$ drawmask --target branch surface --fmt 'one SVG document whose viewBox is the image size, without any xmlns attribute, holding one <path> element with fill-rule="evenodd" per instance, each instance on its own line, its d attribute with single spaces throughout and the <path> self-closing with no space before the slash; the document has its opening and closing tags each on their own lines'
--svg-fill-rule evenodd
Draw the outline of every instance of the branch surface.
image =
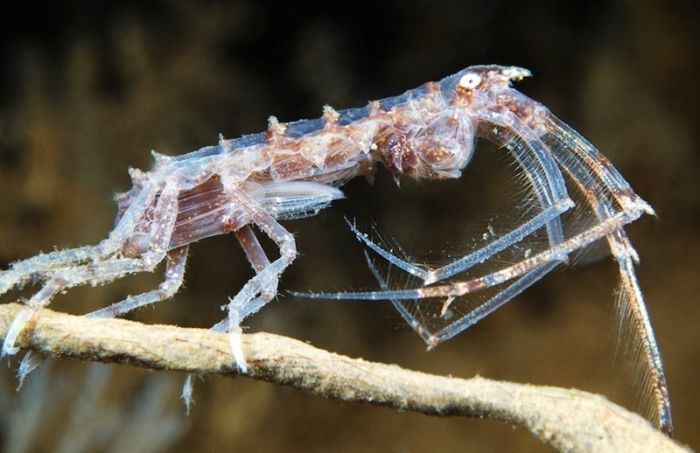
<svg viewBox="0 0 700 453">
<path fill-rule="evenodd" d="M 274 383 L 292 386 L 311 394 L 348 402 L 375 404 L 403 411 L 415 411 L 430 415 L 481 417 L 502 421 L 525 428 L 543 441 L 562 451 L 640 451 L 674 452 L 686 450 L 652 427 L 649 422 L 600 396 L 576 390 L 496 381 L 478 377 L 463 379 L 443 377 L 403 369 L 394 365 L 375 363 L 331 353 L 290 338 L 265 333 L 243 334 L 243 346 L 249 366 L 249 377 Z M 109 363 L 121 363 L 150 368 L 208 374 L 237 375 L 226 335 L 202 329 L 147 324 L 117 319 L 86 318 L 42 310 L 36 313 L 18 340 L 18 346 L 50 356 Z M 18 304 L 0 305 L 0 337 L 4 337 L 11 322 L 23 306 Z"/>
</svg>

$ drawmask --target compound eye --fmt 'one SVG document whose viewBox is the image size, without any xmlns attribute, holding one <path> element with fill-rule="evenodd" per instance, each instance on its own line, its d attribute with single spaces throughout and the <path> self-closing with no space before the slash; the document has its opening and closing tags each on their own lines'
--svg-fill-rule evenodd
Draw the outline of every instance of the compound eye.
<svg viewBox="0 0 700 453">
<path fill-rule="evenodd" d="M 482 80 L 481 76 L 475 73 L 471 72 L 462 76 L 458 83 L 459 86 L 466 89 L 472 90 L 479 86 Z"/>
</svg>

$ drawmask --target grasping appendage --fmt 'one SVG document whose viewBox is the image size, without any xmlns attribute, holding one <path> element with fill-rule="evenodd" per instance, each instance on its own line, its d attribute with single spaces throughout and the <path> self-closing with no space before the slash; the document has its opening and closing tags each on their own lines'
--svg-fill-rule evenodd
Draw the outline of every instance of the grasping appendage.
<svg viewBox="0 0 700 453">
<path fill-rule="evenodd" d="M 639 339 L 661 426 L 670 430 L 668 394 L 658 351 L 631 262 L 637 256 L 621 228 L 651 209 L 634 192 L 609 162 L 596 149 L 542 106 L 512 88 L 511 83 L 529 75 L 529 71 L 517 67 L 473 66 L 443 79 L 361 107 L 340 111 L 325 107 L 321 118 L 283 124 L 271 116 L 266 132 L 230 140 L 220 139 L 218 144 L 179 156 L 155 155 L 155 166 L 149 171 L 130 170 L 134 187 L 117 197 L 118 213 L 113 231 L 99 245 L 49 253 L 14 263 L 0 274 L 0 293 L 35 282 L 43 284 L 14 321 L 3 344 L 2 354 L 15 354 L 15 344 L 33 313 L 66 289 L 84 284 L 99 285 L 139 272 L 151 272 L 165 259 L 165 278 L 158 288 L 87 314 L 92 317 L 117 316 L 174 296 L 183 281 L 189 246 L 203 238 L 235 232 L 255 274 L 228 303 L 225 318 L 212 329 L 228 332 L 234 361 L 243 373 L 247 369 L 240 339 L 240 323 L 275 298 L 282 274 L 298 254 L 293 235 L 282 226 L 281 220 L 311 216 L 343 196 L 338 187 L 356 176 L 371 176 L 379 162 L 394 174 L 420 178 L 443 179 L 458 178 L 472 156 L 477 136 L 493 142 L 505 149 L 517 164 L 530 187 L 534 213 L 517 227 L 494 238 L 481 248 L 440 268 L 429 269 L 392 255 L 351 226 L 358 239 L 393 265 L 424 281 L 424 288 L 391 291 L 373 266 L 383 290 L 368 293 L 306 294 L 316 298 L 391 300 L 404 318 L 432 346 L 453 336 L 497 309 L 590 243 L 605 237 L 620 265 L 627 319 Z M 508 266 L 474 277 L 470 273 L 533 238 L 546 236 L 546 247 Z M 574 204 L 569 195 L 564 175 L 571 179 L 594 213 L 594 221 L 572 231 L 566 219 Z M 436 332 L 406 307 L 404 300 L 439 298 L 446 300 L 437 320 L 444 325 Z M 445 316 L 456 297 L 495 287 L 496 291 L 489 299 L 454 321 Z M 270 260 L 258 242 L 253 226 L 276 243 L 280 256 Z M 20 375 L 38 363 L 29 355 L 20 367 Z M 448 283 L 446 279 L 470 271 L 467 280 Z M 182 396 L 189 400 L 192 387 L 187 385 Z"/>
</svg>

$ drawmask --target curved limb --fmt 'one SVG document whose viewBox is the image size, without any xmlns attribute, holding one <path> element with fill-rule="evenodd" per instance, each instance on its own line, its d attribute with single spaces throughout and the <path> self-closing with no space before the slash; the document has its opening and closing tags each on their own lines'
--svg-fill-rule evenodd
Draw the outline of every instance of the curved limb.
<svg viewBox="0 0 700 453">
<path fill-rule="evenodd" d="M 502 144 L 510 151 L 527 176 L 542 208 L 541 212 L 526 222 L 480 249 L 452 262 L 438 268 L 430 270 L 402 259 L 385 250 L 373 242 L 353 225 L 348 222 L 351 229 L 358 239 L 389 262 L 410 274 L 420 278 L 428 285 L 451 277 L 487 260 L 496 254 L 519 242 L 546 225 L 550 246 L 554 246 L 564 240 L 560 215 L 573 207 L 573 202 L 568 196 L 562 174 L 553 159 L 550 151 L 531 128 L 513 113 L 505 108 L 484 110 L 479 116 L 480 121 L 488 122 L 513 132 L 513 137 L 506 137 L 500 132 L 489 132 L 486 136 L 489 140 Z M 566 260 L 566 256 L 562 256 L 561 260 Z"/>
<path fill-rule="evenodd" d="M 418 318 L 414 315 L 397 299 L 389 299 L 403 318 L 421 337 L 427 344 L 430 350 L 442 342 L 447 341 L 478 322 L 498 309 L 520 294 L 530 286 L 538 281 L 561 263 L 554 261 L 532 270 L 519 278 L 512 284 L 481 305 L 437 332 L 432 332 L 423 326 Z M 382 289 L 388 291 L 389 287 L 365 250 L 365 256 L 368 266 Z M 449 296 L 445 302 L 447 306 L 454 298 Z"/>
<path fill-rule="evenodd" d="M 90 318 L 105 317 L 117 317 L 139 308 L 169 299 L 177 293 L 183 282 L 189 246 L 184 246 L 167 253 L 167 260 L 164 281 L 154 290 L 134 296 L 130 296 L 123 300 L 103 308 L 86 314 L 85 316 Z"/>
<path fill-rule="evenodd" d="M 481 110 L 476 117 L 479 121 L 492 124 L 502 128 L 514 136 L 507 136 L 497 129 L 486 128 L 482 135 L 491 141 L 500 144 L 510 151 L 527 176 L 538 200 L 543 209 L 552 206 L 561 205 L 565 208 L 561 214 L 574 205 L 569 197 L 563 177 L 560 170 L 553 159 L 550 151 L 531 128 L 519 117 L 503 106 Z M 563 240 L 563 235 L 561 222 L 558 218 L 547 223 L 547 229 L 550 245 L 553 246 Z"/>
<path fill-rule="evenodd" d="M 16 286 L 23 286 L 36 277 L 62 267 L 83 263 L 96 257 L 98 251 L 96 246 L 87 246 L 71 249 L 51 252 L 46 254 L 40 254 L 34 257 L 12 263 L 9 269 L 0 272 L 0 296 Z"/>
<path fill-rule="evenodd" d="M 550 145 L 553 152 L 561 166 L 567 159 L 567 154 L 572 154 L 577 157 L 578 165 L 584 165 L 593 174 L 597 176 L 604 187 L 617 201 L 623 209 L 631 213 L 636 212 L 655 215 L 655 211 L 649 204 L 636 194 L 628 183 L 606 156 L 601 153 L 594 146 L 568 125 L 552 114 L 549 110 L 542 108 L 542 112 L 531 120 L 533 127 L 540 131 L 543 140 Z"/>
<path fill-rule="evenodd" d="M 138 258 L 112 258 L 79 266 L 66 266 L 50 273 L 48 280 L 38 292 L 33 295 L 27 303 L 28 307 L 17 315 L 4 341 L 1 354 L 14 354 L 19 350 L 15 346 L 16 339 L 30 318 L 37 309 L 47 306 L 56 294 L 73 287 L 88 284 L 95 286 L 117 279 L 136 272 L 152 270 L 165 256 L 177 213 L 177 191 L 171 188 L 166 188 L 162 192 L 154 210 L 155 221 L 150 225 L 152 236 L 156 238 L 150 245 L 148 251 Z"/>
<path fill-rule="evenodd" d="M 265 266 L 239 290 L 236 296 L 229 301 L 227 331 L 229 335 L 229 341 L 236 365 L 241 372 L 247 372 L 247 366 L 241 344 L 241 333 L 240 323 L 248 316 L 256 312 L 276 294 L 276 287 L 279 276 L 293 261 L 296 257 L 297 253 L 294 237 L 265 210 L 234 183 L 222 178 L 226 190 L 237 203 L 248 212 L 253 223 L 275 242 L 279 249 L 280 257 Z"/>
<path fill-rule="evenodd" d="M 95 246 L 86 246 L 43 254 L 13 263 L 8 270 L 0 272 L 0 295 L 17 286 L 23 286 L 33 279 L 49 278 L 54 273 L 62 269 L 90 262 L 95 262 L 112 255 L 126 242 L 133 232 L 148 206 L 155 199 L 156 191 L 154 184 L 147 184 L 136 196 L 107 239 Z"/>
<path fill-rule="evenodd" d="M 642 212 L 653 213 L 653 209 L 647 203 L 634 193 L 628 183 L 601 153 L 572 129 L 547 111 L 546 132 L 542 138 L 550 143 L 555 158 L 561 167 L 570 175 L 599 219 L 609 218 L 617 210 L 611 200 L 615 199 L 623 209 L 638 217 Z M 640 287 L 635 273 L 633 261 L 639 260 L 637 254 L 622 227 L 605 237 L 614 258 L 618 263 L 621 281 L 619 314 L 621 318 L 619 322 L 632 328 L 638 340 L 634 346 L 645 360 L 636 362 L 637 367 L 641 365 L 641 383 L 653 401 L 653 408 L 647 408 L 655 419 L 660 429 L 670 435 L 673 430 L 669 392 L 661 357 Z"/>
<path fill-rule="evenodd" d="M 457 297 L 501 284 L 522 276 L 539 267 L 554 261 L 559 261 L 574 251 L 583 248 L 613 232 L 633 220 L 624 212 L 620 212 L 611 217 L 572 237 L 557 245 L 526 259 L 479 278 L 420 288 L 400 290 L 355 292 L 319 293 L 309 293 L 291 292 L 291 294 L 301 297 L 317 299 L 356 300 L 370 300 L 374 301 L 395 299 L 400 300 L 435 298 Z"/>
<path fill-rule="evenodd" d="M 256 274 L 260 274 L 270 264 L 269 260 L 250 225 L 246 225 L 235 232 L 237 238 L 246 255 L 248 260 Z M 277 293 L 278 280 L 276 277 L 268 287 L 263 290 L 258 298 L 258 303 L 250 303 L 249 313 L 242 313 L 243 319 L 253 313 L 258 311 L 261 307 L 272 300 Z"/>
<path fill-rule="evenodd" d="M 257 274 L 261 273 L 266 267 L 271 264 L 250 225 L 246 225 L 235 232 L 237 238 L 246 255 L 249 262 Z M 188 374 L 183 385 L 180 398 L 186 406 L 186 411 L 188 414 L 193 402 L 192 396 L 193 392 L 193 376 Z M 261 304 L 255 311 L 265 304 L 272 300 L 276 294 L 277 288 L 277 279 L 274 279 L 274 285 L 265 289 L 261 293 L 251 305 Z M 229 324 L 229 318 L 228 317 L 215 325 L 210 329 L 216 332 L 227 332 Z M 241 362 L 245 367 L 245 358 L 240 347 L 236 344 L 236 349 L 238 356 L 237 362 L 240 368 Z"/>
<path fill-rule="evenodd" d="M 621 209 L 633 221 L 644 213 L 655 215 L 653 208 L 633 191 L 630 185 L 610 161 L 594 146 L 571 127 L 559 119 L 546 108 L 514 90 L 507 93 L 521 105 L 529 103 L 532 109 L 517 108 L 513 111 L 535 131 L 551 151 L 559 166 L 568 173 L 588 202 L 599 221 L 610 218 Z M 609 247 L 618 264 L 621 281 L 618 314 L 621 327 L 631 328 L 636 338 L 631 355 L 635 358 L 642 356 L 643 360 L 635 360 L 635 364 L 640 367 L 641 382 L 648 398 L 647 414 L 654 418 L 660 430 L 670 435 L 673 430 L 669 392 L 660 353 L 634 268 L 634 262 L 638 261 L 638 255 L 623 229 L 619 228 L 606 236 Z"/>
<path fill-rule="evenodd" d="M 102 284 L 135 272 L 145 270 L 140 260 L 129 258 L 119 258 L 97 263 L 64 269 L 55 273 L 44 285 L 27 303 L 27 308 L 20 312 L 14 320 L 3 343 L 2 355 L 14 355 L 19 350 L 15 346 L 16 339 L 32 315 L 39 309 L 48 305 L 55 294 L 72 287 L 88 283 L 94 285 Z"/>
</svg>

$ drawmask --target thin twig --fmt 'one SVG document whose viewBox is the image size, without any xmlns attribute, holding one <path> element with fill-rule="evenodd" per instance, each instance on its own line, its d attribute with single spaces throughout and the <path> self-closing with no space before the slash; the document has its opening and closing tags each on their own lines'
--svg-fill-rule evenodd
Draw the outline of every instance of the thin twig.
<svg viewBox="0 0 700 453">
<path fill-rule="evenodd" d="M 494 381 L 479 377 L 464 379 L 442 377 L 406 370 L 394 365 L 374 363 L 330 353 L 293 339 L 265 333 L 243 335 L 243 345 L 252 378 L 295 387 L 312 394 L 348 402 L 359 402 L 387 406 L 399 410 L 421 412 L 428 415 L 481 417 L 502 421 L 525 428 L 545 442 L 562 451 L 684 451 L 684 449 L 656 430 L 643 418 L 611 403 L 601 396 L 575 390 Z M 158 325 L 147 325 L 127 320 L 87 318 L 43 310 L 37 312 L 19 339 L 18 345 L 51 356 L 93 361 L 123 363 L 150 368 L 234 376 L 238 374 L 234 367 L 226 335 L 207 330 Z M 12 320 L 23 307 L 18 304 L 0 305 L 0 337 L 4 337 Z"/>
</svg>

